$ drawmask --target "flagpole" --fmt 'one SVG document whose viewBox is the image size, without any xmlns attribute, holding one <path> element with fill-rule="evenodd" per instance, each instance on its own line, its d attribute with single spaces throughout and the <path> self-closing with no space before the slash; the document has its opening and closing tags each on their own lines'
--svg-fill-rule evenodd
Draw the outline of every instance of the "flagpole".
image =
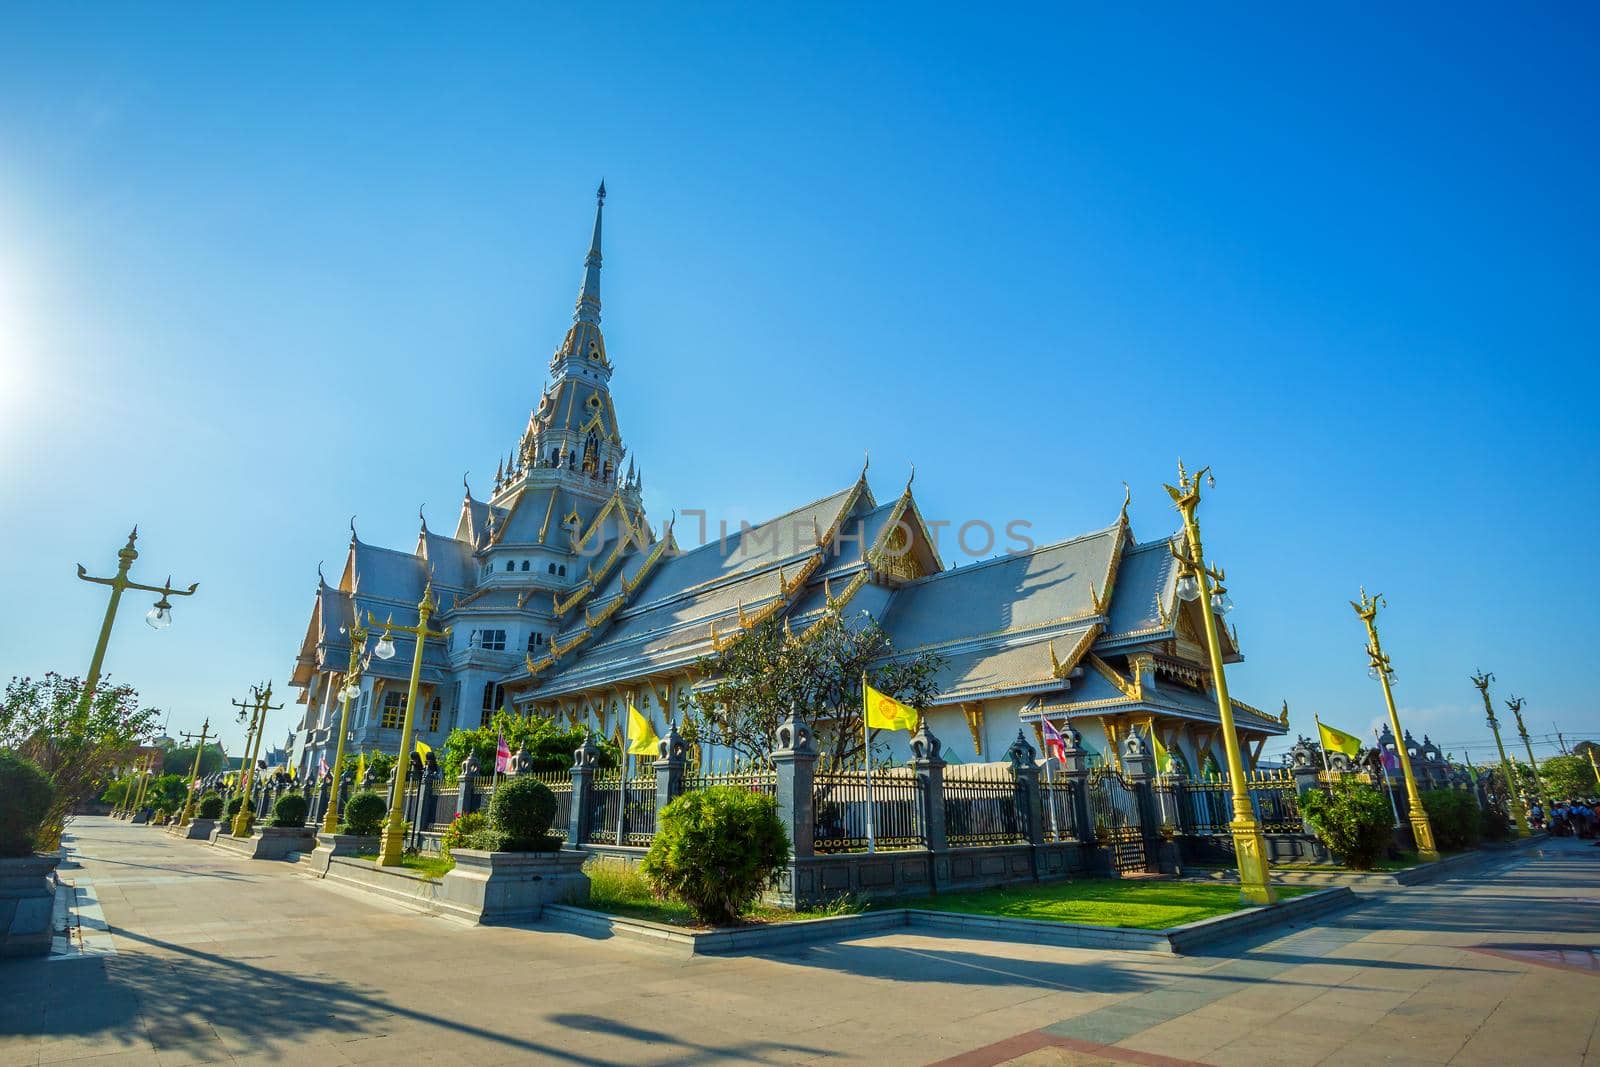
<svg viewBox="0 0 1600 1067">
<path fill-rule="evenodd" d="M 1319 747 L 1324 765 L 1327 785 L 1331 797 L 1333 791 L 1333 783 L 1331 767 L 1326 749 L 1326 743 L 1323 735 L 1319 716 L 1314 713 L 1314 721 L 1318 728 L 1318 735 Z"/>
<path fill-rule="evenodd" d="M 1378 741 L 1378 760 L 1384 783 L 1386 794 L 1389 798 L 1394 819 L 1394 829 L 1402 828 L 1388 773 L 1381 744 L 1381 734 L 1377 727 L 1373 727 L 1375 736 Z"/>
<path fill-rule="evenodd" d="M 866 822 L 867 850 L 870 854 L 875 852 L 874 817 L 874 803 L 871 770 L 870 737 L 868 726 L 867 687 L 865 671 L 862 675 L 863 717 L 863 730 L 865 765 L 865 778 L 867 799 Z"/>
<path fill-rule="evenodd" d="M 620 774 L 618 790 L 615 843 L 620 848 L 623 844 L 624 812 L 628 775 L 627 765 L 629 742 L 629 729 L 631 725 L 631 715 L 624 709 L 622 716 L 622 748 L 619 754 Z"/>
</svg>

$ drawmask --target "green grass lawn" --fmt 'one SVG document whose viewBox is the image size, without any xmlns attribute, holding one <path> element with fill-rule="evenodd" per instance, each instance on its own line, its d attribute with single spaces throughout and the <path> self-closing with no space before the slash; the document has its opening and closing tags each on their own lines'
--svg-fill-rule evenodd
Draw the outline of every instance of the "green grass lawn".
<svg viewBox="0 0 1600 1067">
<path fill-rule="evenodd" d="M 618 862 L 590 861 L 584 868 L 590 879 L 590 898 L 585 907 L 606 913 L 688 928 L 703 928 L 686 905 L 675 899 L 656 896 L 645 878 L 632 868 Z M 793 911 L 757 903 L 743 916 L 747 922 L 765 923 L 824 917 L 850 913 L 860 909 L 852 905 L 842 904 L 834 908 Z"/>
<path fill-rule="evenodd" d="M 886 903 L 882 906 L 956 912 L 981 915 L 1145 929 L 1164 929 L 1241 910 L 1238 886 L 1210 883 L 1086 879 L 1050 885 L 1008 887 L 989 890 L 947 894 Z M 1314 891 L 1314 887 L 1279 887 L 1280 899 Z"/>
<path fill-rule="evenodd" d="M 402 858 L 401 866 L 429 878 L 436 879 L 440 878 L 454 867 L 454 860 L 445 859 L 435 854 L 431 855 L 405 854 Z M 352 858 L 376 863 L 378 856 L 377 852 L 368 854 L 357 854 Z"/>
</svg>

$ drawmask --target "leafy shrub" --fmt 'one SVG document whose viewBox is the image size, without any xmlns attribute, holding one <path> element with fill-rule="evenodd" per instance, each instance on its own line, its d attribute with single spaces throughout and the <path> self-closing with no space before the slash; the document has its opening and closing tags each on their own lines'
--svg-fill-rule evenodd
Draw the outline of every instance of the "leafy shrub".
<svg viewBox="0 0 1600 1067">
<path fill-rule="evenodd" d="M 497 847 L 485 849 L 491 851 L 552 851 L 561 848 L 561 839 L 552 837 L 549 832 L 557 807 L 556 799 L 549 787 L 529 775 L 503 781 L 495 790 L 490 801 L 488 813 L 489 830 L 498 833 Z M 488 842 L 490 836 L 479 831 L 472 840 Z"/>
<path fill-rule="evenodd" d="M 380 833 L 387 811 L 387 804 L 382 795 L 373 790 L 362 790 L 349 797 L 344 810 L 344 821 L 340 828 L 341 833 L 364 836 L 373 836 Z"/>
<path fill-rule="evenodd" d="M 463 843 L 487 826 L 487 817 L 479 811 L 458 816 L 451 822 L 442 835 L 440 845 L 440 854 L 447 859 L 451 858 L 452 850 L 458 847 L 475 847 Z"/>
<path fill-rule="evenodd" d="M 1301 797 L 1302 812 L 1319 840 L 1350 867 L 1362 870 L 1371 869 L 1391 842 L 1393 814 L 1388 801 L 1379 790 L 1359 782 L 1345 782 L 1334 786 L 1331 792 L 1312 790 Z"/>
<path fill-rule="evenodd" d="M 474 729 L 457 728 L 450 733 L 441 747 L 441 766 L 447 778 L 457 776 L 468 754 L 472 754 L 484 774 L 493 767 L 498 740 L 503 735 L 511 752 L 526 750 L 534 770 L 566 770 L 572 766 L 573 753 L 583 742 L 587 732 L 583 727 L 559 728 L 551 718 L 513 715 L 502 709 L 494 713 L 489 723 Z M 617 765 L 617 747 L 602 738 L 595 738 L 600 750 L 600 766 L 613 767 Z"/>
<path fill-rule="evenodd" d="M 198 806 L 198 814 L 201 819 L 216 819 L 221 816 L 223 809 L 223 800 L 220 794 L 213 791 L 202 794 Z"/>
<path fill-rule="evenodd" d="M 1497 842 L 1507 840 L 1512 836 L 1513 827 L 1511 820 L 1503 810 L 1493 804 L 1489 804 L 1481 812 L 1482 836 L 1484 840 Z"/>
<path fill-rule="evenodd" d="M 1457 850 L 1476 846 L 1482 835 L 1480 811 L 1471 793 L 1450 789 L 1433 789 L 1421 792 L 1420 797 L 1433 831 L 1436 846 L 1444 849 Z"/>
<path fill-rule="evenodd" d="M 225 811 L 230 818 L 235 816 L 239 813 L 243 806 L 244 798 L 242 794 L 236 794 L 227 799 Z"/>
<path fill-rule="evenodd" d="M 32 855 L 37 836 L 51 810 L 56 793 L 50 781 L 36 763 L 22 755 L 9 751 L 0 751 L 0 837 L 0 857 L 16 857 Z"/>
<path fill-rule="evenodd" d="M 308 811 L 308 803 L 304 796 L 295 792 L 289 792 L 280 797 L 274 805 L 273 817 L 269 825 L 276 827 L 303 827 Z"/>
<path fill-rule="evenodd" d="M 737 922 L 739 915 L 757 899 L 763 889 L 773 883 L 789 857 L 788 835 L 778 816 L 775 799 L 739 787 L 721 786 L 684 794 L 671 802 L 660 812 L 658 829 L 640 869 L 659 890 L 677 896 L 704 922 L 716 926 Z"/>
</svg>

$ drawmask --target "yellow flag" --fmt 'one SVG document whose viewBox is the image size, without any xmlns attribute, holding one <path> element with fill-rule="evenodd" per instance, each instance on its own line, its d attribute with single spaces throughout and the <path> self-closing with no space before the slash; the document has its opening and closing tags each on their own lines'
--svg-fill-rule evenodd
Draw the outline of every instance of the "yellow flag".
<svg viewBox="0 0 1600 1067">
<path fill-rule="evenodd" d="M 415 751 L 419 758 L 425 762 L 427 757 L 432 752 L 431 747 L 425 743 L 418 737 L 415 741 Z"/>
<path fill-rule="evenodd" d="M 881 729 L 915 731 L 920 716 L 916 709 L 877 690 L 863 680 L 865 721 L 868 729 Z"/>
<path fill-rule="evenodd" d="M 364 778 L 365 770 L 364 749 L 358 756 L 358 762 L 356 766 L 354 776 L 357 787 L 359 787 Z"/>
<path fill-rule="evenodd" d="M 1152 744 L 1152 752 L 1155 763 L 1155 774 L 1167 774 L 1167 767 L 1170 757 L 1160 738 L 1159 733 L 1152 723 L 1149 730 Z"/>
<path fill-rule="evenodd" d="M 649 719 L 636 709 L 631 700 L 628 706 L 629 724 L 629 740 L 628 755 L 654 756 L 658 754 L 658 738 Z"/>
<path fill-rule="evenodd" d="M 292 765 L 289 768 L 289 778 L 294 781 L 297 777 L 297 770 L 296 766 Z"/>
<path fill-rule="evenodd" d="M 1321 743 L 1325 751 L 1334 751 L 1342 753 L 1353 759 L 1357 756 L 1362 746 L 1362 739 L 1317 721 Z"/>
</svg>

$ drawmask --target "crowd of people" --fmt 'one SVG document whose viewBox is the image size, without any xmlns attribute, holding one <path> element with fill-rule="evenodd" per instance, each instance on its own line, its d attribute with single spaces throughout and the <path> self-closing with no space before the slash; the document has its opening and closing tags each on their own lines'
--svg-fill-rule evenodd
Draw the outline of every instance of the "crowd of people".
<svg viewBox="0 0 1600 1067">
<path fill-rule="evenodd" d="M 1548 830 L 1553 836 L 1573 836 L 1583 839 L 1593 839 L 1596 834 L 1596 813 L 1597 801 L 1593 800 L 1566 799 L 1553 802 L 1547 813 L 1541 801 L 1535 800 L 1529 808 L 1529 819 L 1533 827 Z"/>
</svg>

